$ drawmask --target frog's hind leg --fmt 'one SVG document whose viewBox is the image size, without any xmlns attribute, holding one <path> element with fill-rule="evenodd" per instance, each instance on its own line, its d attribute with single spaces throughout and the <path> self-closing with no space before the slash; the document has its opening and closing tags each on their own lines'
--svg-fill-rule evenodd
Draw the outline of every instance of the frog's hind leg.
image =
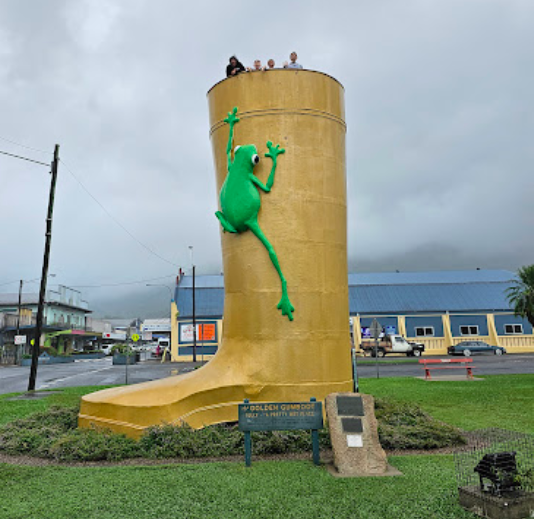
<svg viewBox="0 0 534 519">
<path fill-rule="evenodd" d="M 251 222 L 247 222 L 248 227 L 260 240 L 267 250 L 270 258 L 279 275 L 282 286 L 282 297 L 276 308 L 281 309 L 282 315 L 287 315 L 290 321 L 294 319 L 292 313 L 295 309 L 289 299 L 287 291 L 287 283 L 280 267 L 276 253 L 273 247 L 261 229 L 256 219 Z"/>
<path fill-rule="evenodd" d="M 216 216 L 219 220 L 225 232 L 226 231 L 232 233 L 237 233 L 237 230 L 229 223 L 224 215 L 221 211 L 217 211 L 215 214 Z"/>
</svg>

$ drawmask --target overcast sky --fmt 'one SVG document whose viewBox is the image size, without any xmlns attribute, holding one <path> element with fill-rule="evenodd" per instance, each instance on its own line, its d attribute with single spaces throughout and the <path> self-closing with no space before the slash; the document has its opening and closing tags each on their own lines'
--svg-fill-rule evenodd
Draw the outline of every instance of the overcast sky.
<svg viewBox="0 0 534 519">
<path fill-rule="evenodd" d="M 323 71 L 343 82 L 346 91 L 347 167 L 349 190 L 349 262 L 351 271 L 511 268 L 534 262 L 534 66 L 534 0 L 427 0 L 275 1 L 180 2 L 173 0 L 1 0 L 0 7 L 0 150 L 50 162 L 55 142 L 61 145 L 50 271 L 57 276 L 50 281 L 71 286 L 102 285 L 150 279 L 172 287 L 177 265 L 189 266 L 188 245 L 193 245 L 198 274 L 221 272 L 219 225 L 213 214 L 218 205 L 208 132 L 207 90 L 224 75 L 228 57 L 235 53 L 245 65 L 272 57 L 280 64 L 296 49 L 303 67 Z M 38 278 L 41 269 L 49 179 L 47 168 L 0 155 L 2 252 L 0 256 L 0 292 L 17 292 L 16 280 Z M 116 314 L 123 302 L 127 313 L 151 317 L 164 316 L 168 291 L 139 285 L 79 289 L 98 313 Z M 107 214 L 74 179 L 67 166 L 106 210 Z M 45 151 L 26 150 L 2 138 Z M 28 282 L 26 290 L 37 292 L 38 284 Z M 165 259 L 168 263 L 147 251 L 138 241 Z"/>
</svg>

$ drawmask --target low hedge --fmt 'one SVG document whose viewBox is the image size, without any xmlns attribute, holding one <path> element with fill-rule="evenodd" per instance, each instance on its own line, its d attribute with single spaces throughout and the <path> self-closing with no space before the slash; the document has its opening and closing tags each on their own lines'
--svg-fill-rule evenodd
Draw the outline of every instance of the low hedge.
<svg viewBox="0 0 534 519">
<path fill-rule="evenodd" d="M 27 455 L 66 462 L 75 461 L 117 461 L 129 458 L 173 458 L 186 459 L 242 455 L 244 450 L 244 434 L 238 430 L 237 424 L 223 424 L 210 426 L 199 430 L 194 430 L 186 426 L 163 425 L 148 428 L 139 441 L 106 430 L 90 429 L 77 429 L 78 407 L 52 407 L 47 410 L 9 423 L 0 428 L 0 452 L 13 455 Z M 434 420 L 415 405 L 398 403 L 383 399 L 376 399 L 376 409 L 381 444 L 387 449 L 428 449 L 458 445 L 465 443 L 460 431 L 452 426 Z M 252 433 L 253 453 L 257 455 L 298 453 L 312 451 L 310 431 L 292 431 L 268 431 Z M 328 428 L 320 430 L 320 444 L 323 449 L 331 448 Z"/>
<path fill-rule="evenodd" d="M 375 403 L 375 412 L 378 423 L 378 430 L 381 444 L 385 449 L 394 450 L 422 449 L 427 450 L 465 444 L 466 440 L 458 428 L 434 419 L 415 404 L 407 403 L 400 403 L 390 399 L 376 398 Z"/>
</svg>

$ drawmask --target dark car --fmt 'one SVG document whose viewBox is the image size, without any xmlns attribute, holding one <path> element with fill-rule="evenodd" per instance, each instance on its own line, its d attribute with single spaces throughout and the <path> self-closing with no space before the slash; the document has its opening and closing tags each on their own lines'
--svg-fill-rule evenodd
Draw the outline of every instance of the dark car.
<svg viewBox="0 0 534 519">
<path fill-rule="evenodd" d="M 463 355 L 467 357 L 471 356 L 474 353 L 491 353 L 497 355 L 501 355 L 506 353 L 506 349 L 502 347 L 490 345 L 482 341 L 464 341 L 460 343 L 449 347 L 448 352 L 449 355 Z"/>
</svg>

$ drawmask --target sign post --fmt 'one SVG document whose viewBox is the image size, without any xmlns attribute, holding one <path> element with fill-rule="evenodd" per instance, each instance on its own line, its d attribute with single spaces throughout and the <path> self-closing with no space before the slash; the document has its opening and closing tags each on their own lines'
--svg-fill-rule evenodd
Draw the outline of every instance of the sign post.
<svg viewBox="0 0 534 519">
<path fill-rule="evenodd" d="M 239 429 L 245 433 L 245 462 L 247 467 L 251 466 L 251 456 L 252 452 L 251 431 L 291 430 L 302 429 L 311 430 L 313 457 L 314 465 L 320 465 L 319 439 L 318 430 L 323 428 L 322 402 L 317 402 L 313 396 L 309 402 L 270 402 L 252 403 L 247 399 L 238 407 Z"/>
<path fill-rule="evenodd" d="M 351 350 L 352 367 L 353 371 L 353 392 L 358 393 L 359 391 L 359 383 L 357 369 L 356 351 L 354 347 Z"/>
<path fill-rule="evenodd" d="M 375 317 L 371 325 L 371 333 L 375 341 L 375 354 L 376 374 L 376 378 L 379 379 L 379 374 L 378 351 L 378 344 L 380 335 L 382 332 L 382 327 Z"/>
<path fill-rule="evenodd" d="M 27 341 L 27 336 L 25 335 L 20 335 L 16 334 L 14 338 L 14 343 L 16 347 L 15 352 L 15 361 L 16 365 L 21 363 L 22 355 L 22 350 Z"/>
<path fill-rule="evenodd" d="M 126 354 L 125 375 L 125 384 L 128 385 L 128 366 L 130 362 L 130 359 L 131 347 L 129 343 L 127 343 L 126 348 Z M 138 341 L 140 337 L 139 335 L 135 333 L 136 334 L 132 334 L 131 339 L 134 343 Z"/>
</svg>

